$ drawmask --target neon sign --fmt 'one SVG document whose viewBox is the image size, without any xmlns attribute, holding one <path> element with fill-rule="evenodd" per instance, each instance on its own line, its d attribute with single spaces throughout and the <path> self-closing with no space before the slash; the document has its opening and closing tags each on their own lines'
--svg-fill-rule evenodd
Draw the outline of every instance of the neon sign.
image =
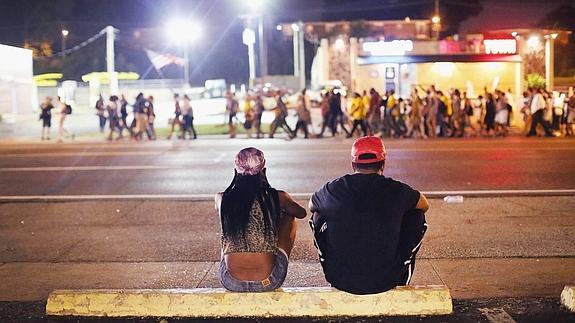
<svg viewBox="0 0 575 323">
<path fill-rule="evenodd" d="M 515 39 L 484 39 L 483 42 L 486 54 L 515 54 L 517 50 L 517 44 Z"/>
<path fill-rule="evenodd" d="M 370 53 L 370 54 L 375 56 L 398 55 L 405 55 L 405 53 L 413 50 L 413 42 L 410 40 L 394 40 L 390 42 L 381 41 L 375 42 L 363 42 L 363 50 Z"/>
</svg>

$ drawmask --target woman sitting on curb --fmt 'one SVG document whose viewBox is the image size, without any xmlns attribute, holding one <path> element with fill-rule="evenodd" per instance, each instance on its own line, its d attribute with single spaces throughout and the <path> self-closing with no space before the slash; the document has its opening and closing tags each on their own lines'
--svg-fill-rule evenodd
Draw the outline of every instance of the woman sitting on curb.
<svg viewBox="0 0 575 323">
<path fill-rule="evenodd" d="M 263 152 L 255 148 L 245 148 L 238 153 L 235 159 L 235 176 L 229 187 L 222 193 L 216 194 L 215 203 L 220 216 L 222 228 L 222 255 L 219 274 L 221 284 L 230 291 L 243 292 L 262 292 L 269 291 L 279 288 L 283 283 L 286 277 L 289 258 L 296 236 L 296 228 L 295 218 L 305 218 L 306 210 L 292 199 L 288 193 L 274 189 L 269 184 L 266 177 L 265 160 Z"/>
</svg>

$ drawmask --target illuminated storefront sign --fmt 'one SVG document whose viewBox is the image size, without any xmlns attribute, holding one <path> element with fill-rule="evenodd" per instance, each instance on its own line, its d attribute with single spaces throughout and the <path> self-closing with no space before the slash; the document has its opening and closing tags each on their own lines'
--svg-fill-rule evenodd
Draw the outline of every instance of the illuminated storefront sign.
<svg viewBox="0 0 575 323">
<path fill-rule="evenodd" d="M 370 54 L 375 56 L 398 55 L 405 55 L 405 53 L 413 50 L 413 42 L 410 40 L 394 40 L 390 42 L 381 41 L 375 42 L 363 42 L 363 50 L 370 53 Z"/>
<path fill-rule="evenodd" d="M 517 44 L 515 39 L 484 39 L 483 42 L 486 54 L 515 54 L 517 50 Z"/>
</svg>

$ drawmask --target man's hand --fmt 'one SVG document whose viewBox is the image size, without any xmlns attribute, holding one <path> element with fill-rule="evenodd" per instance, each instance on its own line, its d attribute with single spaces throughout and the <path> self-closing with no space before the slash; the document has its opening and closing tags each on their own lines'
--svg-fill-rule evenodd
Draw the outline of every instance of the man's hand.
<svg viewBox="0 0 575 323">
<path fill-rule="evenodd" d="M 429 208 L 429 204 L 427 198 L 423 195 L 425 194 L 420 193 L 420 196 L 416 206 L 416 209 L 422 210 L 423 212 L 427 212 Z"/>
</svg>

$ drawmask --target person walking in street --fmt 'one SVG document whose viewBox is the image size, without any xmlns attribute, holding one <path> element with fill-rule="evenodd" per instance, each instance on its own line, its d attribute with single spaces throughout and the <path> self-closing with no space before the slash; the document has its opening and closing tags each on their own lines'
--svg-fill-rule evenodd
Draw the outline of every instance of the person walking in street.
<svg viewBox="0 0 575 323">
<path fill-rule="evenodd" d="M 190 139 L 197 139 L 197 134 L 194 125 L 194 114 L 193 109 L 191 105 L 191 100 L 186 93 L 182 101 L 182 106 L 181 106 L 184 125 L 182 136 L 182 139 L 186 140 L 186 134 L 189 134 Z"/>
<path fill-rule="evenodd" d="M 239 109 L 239 102 L 236 100 L 234 92 L 228 91 L 226 95 L 226 113 L 228 117 L 228 131 L 230 138 L 235 138 L 236 134 L 235 119 L 237 119 L 237 113 Z"/>
<path fill-rule="evenodd" d="M 176 125 L 177 126 L 180 133 L 183 133 L 183 130 L 181 118 L 182 113 L 180 105 L 179 97 L 178 93 L 174 94 L 174 113 L 173 117 L 171 121 L 171 129 L 169 134 L 167 138 L 167 140 L 171 140 L 171 138 L 175 130 Z M 181 138 L 181 135 L 178 135 L 178 138 Z"/>
<path fill-rule="evenodd" d="M 58 138 L 57 142 L 62 143 L 65 137 L 70 137 L 74 140 L 74 134 L 70 133 L 65 127 L 65 121 L 68 115 L 72 114 L 72 107 L 68 104 L 60 97 L 58 97 L 59 105 L 59 114 L 60 114 L 58 134 Z"/>
<path fill-rule="evenodd" d="M 297 136 L 297 134 L 300 129 L 303 130 L 305 139 L 309 138 L 309 133 L 308 128 L 311 123 L 311 114 L 309 109 L 310 105 L 309 97 L 306 94 L 306 89 L 303 89 L 298 97 L 297 108 L 297 121 L 294 132 L 294 136 Z"/>
<path fill-rule="evenodd" d="M 266 176 L 266 162 L 263 152 L 251 147 L 240 150 L 235 159 L 235 174 L 231 184 L 225 191 L 216 195 L 215 203 L 221 222 L 221 259 L 219 269 L 219 279 L 223 287 L 233 292 L 264 292 L 277 289 L 282 285 L 287 274 L 289 259 L 295 241 L 297 226 L 294 218 L 305 218 L 306 210 L 293 200 L 289 193 L 271 188 Z"/>
<path fill-rule="evenodd" d="M 104 133 L 106 124 L 105 105 L 104 100 L 101 94 L 100 93 L 98 100 L 96 101 L 95 108 L 97 112 L 96 113 L 99 119 L 99 128 L 101 133 Z"/>
<path fill-rule="evenodd" d="M 496 91 L 497 96 L 495 118 L 495 136 L 506 136 L 508 131 L 507 127 L 509 116 L 509 111 L 508 107 L 509 105 L 508 100 L 504 92 L 500 91 Z"/>
<path fill-rule="evenodd" d="M 546 137 L 552 137 L 553 135 L 549 126 L 546 120 L 544 120 L 544 114 L 546 106 L 546 101 L 543 95 L 541 89 L 536 90 L 532 89 L 528 89 L 528 91 L 532 97 L 530 107 L 531 116 L 532 116 L 530 129 L 526 137 L 537 136 L 537 127 L 539 124 L 543 128 Z"/>
<path fill-rule="evenodd" d="M 574 128 L 575 124 L 575 92 L 573 88 L 573 87 L 569 88 L 569 89 L 567 101 L 567 107 L 566 128 L 566 136 L 574 136 L 575 134 Z"/>
<path fill-rule="evenodd" d="M 494 96 L 492 93 L 486 92 L 485 97 L 486 98 L 485 105 L 485 114 L 484 118 L 485 132 L 487 136 L 491 136 L 495 131 L 495 122 L 496 108 L 496 104 Z"/>
<path fill-rule="evenodd" d="M 342 108 L 342 104 L 341 93 L 339 92 L 332 91 L 332 95 L 330 95 L 329 108 L 329 114 L 330 112 L 329 121 L 332 132 L 332 136 L 334 136 L 338 133 L 337 129 L 338 125 L 339 125 L 347 136 L 351 135 L 350 134 L 345 125 L 345 119 L 344 114 Z"/>
<path fill-rule="evenodd" d="M 321 95 L 322 99 L 320 103 L 320 112 L 322 117 L 321 130 L 317 137 L 318 137 L 322 138 L 326 128 L 332 129 L 330 117 L 330 106 L 329 108 L 330 102 L 331 93 L 332 92 L 328 91 Z"/>
<path fill-rule="evenodd" d="M 248 92 L 245 97 L 243 110 L 244 114 L 244 123 L 243 125 L 246 132 L 248 138 L 252 138 L 252 130 L 254 123 L 254 110 L 252 102 L 252 97 Z"/>
<path fill-rule="evenodd" d="M 148 97 L 145 104 L 145 111 L 147 119 L 147 123 L 146 132 L 148 139 L 148 140 L 152 141 L 156 140 L 156 134 L 154 126 L 155 118 L 156 117 L 154 109 L 154 100 L 153 96 L 148 96 Z"/>
<path fill-rule="evenodd" d="M 467 92 L 463 92 L 463 98 L 462 105 L 463 109 L 461 119 L 461 136 L 468 136 L 469 132 L 466 131 L 468 128 L 472 130 L 471 135 L 475 136 L 477 134 L 477 130 L 475 126 L 475 108 L 473 102 L 468 98 Z"/>
<path fill-rule="evenodd" d="M 361 127 L 361 131 L 363 132 L 363 136 L 367 136 L 368 130 L 365 119 L 366 119 L 366 108 L 364 104 L 363 100 L 360 94 L 357 92 L 353 94 L 353 97 L 350 110 L 350 114 L 353 120 L 353 125 L 349 135 L 347 135 L 347 138 L 351 138 L 354 134 L 356 129 L 358 129 L 358 126 Z"/>
<path fill-rule="evenodd" d="M 288 114 L 288 110 L 286 105 L 283 101 L 281 92 L 277 90 L 276 97 L 276 106 L 273 110 L 275 114 L 275 117 L 271 124 L 270 129 L 269 138 L 273 138 L 277 129 L 281 128 L 287 133 L 289 140 L 295 137 L 294 131 L 290 128 L 286 121 Z"/>
<path fill-rule="evenodd" d="M 427 139 L 427 135 L 425 133 L 425 129 L 424 125 L 422 112 L 423 106 L 423 102 L 419 96 L 417 89 L 414 89 L 411 96 L 411 109 L 409 113 L 409 118 L 410 130 L 406 137 L 410 137 L 417 133 L 417 137 Z"/>
<path fill-rule="evenodd" d="M 52 97 L 47 96 L 40 106 L 41 112 L 38 120 L 42 120 L 42 133 L 41 140 L 50 140 L 50 132 L 52 115 L 52 111 L 55 107 L 52 103 Z"/>
<path fill-rule="evenodd" d="M 140 92 L 136 97 L 136 101 L 133 106 L 134 120 L 132 124 L 132 128 L 134 128 L 133 133 L 134 134 L 133 139 L 137 141 L 141 141 L 143 139 L 143 135 L 146 130 L 148 122 L 147 119 L 147 114 L 145 109 L 146 107 L 146 100 L 144 97 L 143 93 Z"/>
<path fill-rule="evenodd" d="M 112 95 L 106 105 L 107 114 L 109 119 L 108 121 L 109 125 L 109 133 L 107 137 L 109 141 L 113 140 L 113 133 L 118 130 L 119 136 L 115 139 L 120 140 L 122 137 L 122 131 L 121 122 L 122 122 L 118 105 L 118 101 L 119 99 L 116 95 Z"/>
<path fill-rule="evenodd" d="M 462 119 L 464 114 L 463 111 L 462 100 L 460 90 L 456 89 L 452 92 L 451 99 L 452 112 L 451 119 L 451 124 L 453 128 L 453 132 L 452 136 L 463 137 Z"/>
<path fill-rule="evenodd" d="M 371 88 L 370 91 L 368 107 L 367 113 L 367 117 L 368 127 L 371 135 L 381 135 L 382 124 L 381 111 L 381 106 L 382 102 L 380 94 L 373 88 Z"/>
<path fill-rule="evenodd" d="M 121 126 L 120 135 L 123 136 L 123 133 L 124 129 L 127 129 L 130 135 L 130 137 L 133 137 L 132 128 L 128 126 L 127 118 L 128 114 L 127 108 L 128 104 L 124 94 L 121 95 L 120 104 L 120 108 L 121 120 L 122 124 Z"/>
<path fill-rule="evenodd" d="M 426 134 L 431 138 L 435 138 L 437 133 L 437 124 L 439 105 L 439 100 L 436 93 L 434 87 L 433 89 L 428 90 L 426 99 L 427 101 L 427 117 L 426 124 L 428 133 Z"/>
<path fill-rule="evenodd" d="M 341 177 L 329 182 L 312 195 L 309 205 L 312 216 L 310 223 L 314 236 L 320 262 L 327 281 L 335 288 L 353 294 L 372 294 L 384 292 L 397 286 L 409 284 L 414 272 L 416 256 L 427 228 L 424 213 L 430 208 L 425 196 L 408 185 L 385 176 L 384 170 L 387 154 L 381 138 L 370 136 L 359 138 L 353 143 L 351 151 L 353 173 Z"/>
<path fill-rule="evenodd" d="M 255 98 L 254 124 L 254 126 L 256 130 L 256 138 L 259 139 L 264 137 L 264 135 L 262 129 L 262 120 L 263 112 L 265 111 L 265 107 L 263 102 L 263 98 L 261 94 L 257 94 Z"/>
</svg>

